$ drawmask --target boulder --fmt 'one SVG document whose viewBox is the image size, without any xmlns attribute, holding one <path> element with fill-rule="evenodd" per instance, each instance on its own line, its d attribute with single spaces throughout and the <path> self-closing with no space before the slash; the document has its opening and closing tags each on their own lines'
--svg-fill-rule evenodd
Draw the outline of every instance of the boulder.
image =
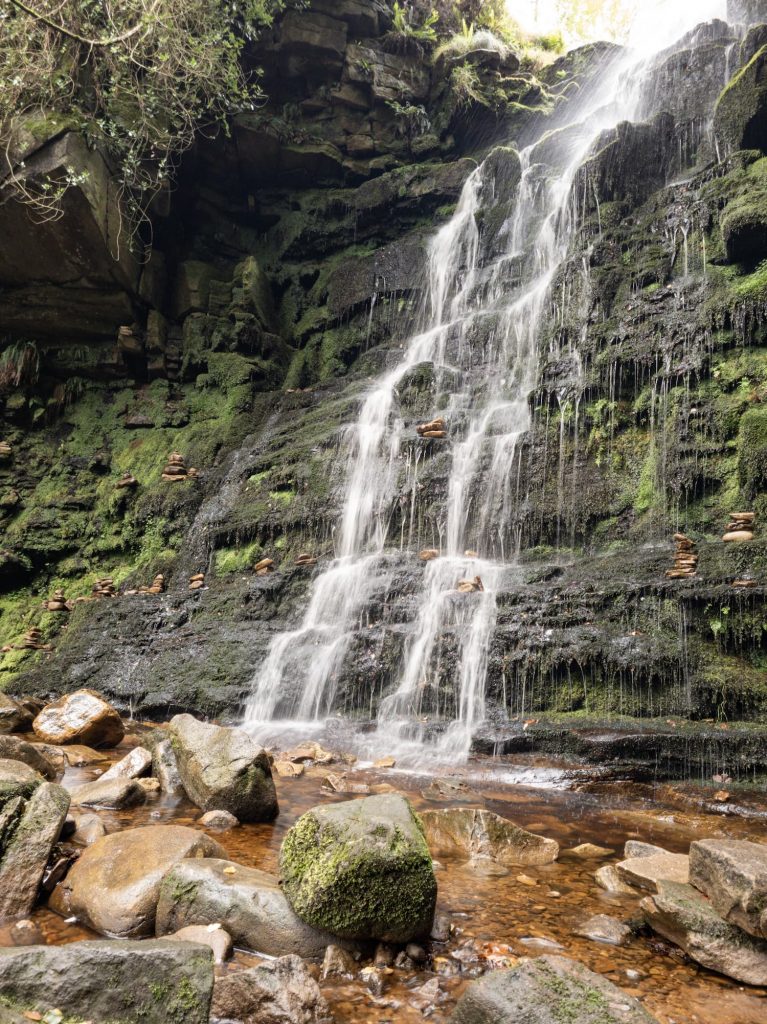
<svg viewBox="0 0 767 1024">
<path fill-rule="evenodd" d="M 615 894 L 634 895 L 635 891 L 633 887 L 622 881 L 616 869 L 613 865 L 603 865 L 595 872 L 594 876 L 595 880 L 600 887 L 609 893 Z"/>
<path fill-rule="evenodd" d="M 215 983 L 211 1012 L 215 1018 L 249 1024 L 332 1024 L 332 1016 L 316 982 L 299 956 L 283 956 L 275 961 L 218 978 Z"/>
<path fill-rule="evenodd" d="M 167 936 L 167 941 L 182 942 L 193 942 L 208 946 L 212 950 L 215 963 L 219 965 L 230 959 L 233 951 L 233 943 L 230 935 L 218 923 L 209 925 L 194 925 L 186 927 L 171 935 Z"/>
<path fill-rule="evenodd" d="M 31 726 L 34 717 L 29 710 L 17 701 L 3 693 L 0 693 L 0 734 L 27 731 Z"/>
<path fill-rule="evenodd" d="M 560 847 L 556 841 L 528 832 L 510 821 L 484 809 L 462 808 L 423 811 L 420 816 L 427 842 L 433 855 L 462 853 L 473 860 L 488 859 L 506 866 L 533 866 L 551 863 L 557 859 Z"/>
<path fill-rule="evenodd" d="M 226 810 L 214 810 L 207 812 L 198 819 L 198 823 L 204 827 L 216 831 L 227 831 L 239 825 L 237 818 Z"/>
<path fill-rule="evenodd" d="M 151 936 L 155 930 L 155 915 L 163 879 L 180 861 L 189 858 L 214 857 L 225 858 L 226 854 L 218 844 L 204 833 L 178 825 L 157 825 L 137 828 L 105 836 L 95 842 L 83 852 L 61 885 L 59 904 L 97 932 L 118 938 Z"/>
<path fill-rule="evenodd" d="M 96 807 L 116 809 L 127 809 L 144 803 L 146 799 L 146 793 L 137 780 L 117 778 L 118 779 L 100 779 L 76 788 L 71 795 L 73 805 L 80 807 Z"/>
<path fill-rule="evenodd" d="M 42 775 L 23 761 L 0 758 L 0 809 L 8 802 L 17 797 L 28 798 L 44 780 Z"/>
<path fill-rule="evenodd" d="M 433 920 L 437 890 L 431 857 L 420 823 L 406 798 L 394 793 L 313 808 L 301 816 L 285 837 L 280 854 L 280 877 L 285 895 L 298 916 L 308 924 L 347 939 L 380 939 L 399 943 L 428 934 Z"/>
<path fill-rule="evenodd" d="M 358 971 L 358 965 L 351 954 L 340 946 L 333 944 L 327 947 L 323 961 L 321 975 L 323 981 L 333 977 L 349 980 L 353 979 Z"/>
<path fill-rule="evenodd" d="M 693 842 L 690 848 L 690 883 L 709 898 L 714 909 L 727 922 L 737 926 L 756 938 L 767 939 L 767 845 L 744 841 L 711 839 Z"/>
<path fill-rule="evenodd" d="M 30 913 L 36 903 L 40 884 L 53 849 L 59 838 L 68 812 L 70 800 L 67 791 L 54 783 L 43 782 L 34 790 L 13 826 L 3 829 L 0 835 L 0 918 L 20 918 Z"/>
<path fill-rule="evenodd" d="M 767 942 L 752 938 L 737 927 L 726 922 L 719 916 L 708 901 L 691 885 L 660 881 L 656 893 L 643 899 L 640 906 L 647 924 L 660 935 L 679 946 L 694 960 L 706 968 L 721 973 L 746 984 L 767 986 Z"/>
<path fill-rule="evenodd" d="M 60 773 L 56 764 L 36 745 L 15 736 L 8 736 L 0 735 L 0 760 L 9 760 L 22 762 L 50 781 L 55 781 Z"/>
<path fill-rule="evenodd" d="M 71 837 L 72 842 L 84 846 L 90 846 L 99 839 L 106 835 L 106 827 L 97 814 L 91 813 L 87 813 L 77 817 L 75 830 Z"/>
<path fill-rule="evenodd" d="M 575 931 L 576 935 L 598 942 L 616 946 L 623 946 L 629 941 L 632 935 L 631 928 L 622 922 L 607 915 L 600 914 L 592 917 L 581 925 Z"/>
<path fill-rule="evenodd" d="M 585 860 L 594 859 L 603 859 L 612 855 L 615 851 L 611 849 L 599 846 L 589 843 L 584 843 L 563 852 L 572 857 Z"/>
<path fill-rule="evenodd" d="M 332 935 L 311 927 L 298 918 L 288 903 L 276 877 L 262 871 L 214 858 L 183 860 L 166 875 L 160 888 L 156 919 L 156 935 L 164 935 L 192 925 L 221 924 L 231 936 L 235 945 L 272 956 L 295 954 L 307 959 L 322 959 L 328 945 L 336 941 Z"/>
<path fill-rule="evenodd" d="M 33 721 L 34 732 L 45 742 L 57 744 L 77 743 L 95 747 L 113 747 L 118 745 L 124 737 L 124 728 L 118 712 L 99 694 L 90 690 L 82 690 L 63 696 L 43 709 Z"/>
<path fill-rule="evenodd" d="M 213 985 L 213 957 L 210 950 L 197 944 L 150 941 L 140 942 L 86 941 L 57 946 L 30 946 L 18 948 L 0 948 L 0 1001 L 20 1010 L 39 1013 L 58 1008 L 68 1019 L 98 1021 L 118 1021 L 122 1024 L 208 1024 Z"/>
<path fill-rule="evenodd" d="M 450 1024 L 499 1024 L 506 1021 L 528 1024 L 561 1024 L 566 1021 L 576 1024 L 658 1024 L 638 1001 L 601 976 L 590 971 L 575 961 L 559 956 L 543 956 L 536 959 L 523 959 L 513 969 L 493 971 L 469 986 L 459 1001 L 450 1019 Z"/>
<path fill-rule="evenodd" d="M 63 753 L 67 763 L 71 767 L 84 767 L 107 763 L 109 760 L 108 756 L 87 746 L 79 744 L 70 744 L 63 748 Z"/>
<path fill-rule="evenodd" d="M 143 747 L 136 747 L 123 758 L 114 764 L 100 777 L 99 781 L 122 779 L 136 779 L 145 774 L 150 770 L 152 763 L 152 754 Z"/>
<path fill-rule="evenodd" d="M 714 130 L 717 137 L 731 150 L 767 150 L 767 64 L 767 46 L 763 46 L 740 72 L 733 77 L 722 93 L 716 106 L 714 118 Z"/>
<path fill-rule="evenodd" d="M 183 784 L 179 773 L 177 759 L 171 741 L 167 739 L 156 744 L 152 758 L 152 771 L 159 781 L 161 790 L 171 796 L 180 797 L 185 795 Z"/>
<path fill-rule="evenodd" d="M 669 851 L 654 845 L 640 841 L 630 840 L 624 844 L 624 858 L 629 859 L 647 857 L 668 854 Z"/>
<path fill-rule="evenodd" d="M 616 869 L 620 878 L 624 881 L 636 887 L 655 892 L 660 881 L 668 881 L 686 884 L 689 880 L 689 857 L 685 855 L 680 855 L 668 853 L 661 853 L 648 856 L 634 857 L 618 863 Z"/>
<path fill-rule="evenodd" d="M 200 722 L 189 715 L 177 715 L 171 721 L 169 727 L 170 739 L 177 757 L 179 773 L 185 790 L 191 800 L 203 810 L 226 810 L 243 822 L 272 820 L 278 813 L 277 797 L 266 752 L 242 729 L 226 728 Z"/>
</svg>

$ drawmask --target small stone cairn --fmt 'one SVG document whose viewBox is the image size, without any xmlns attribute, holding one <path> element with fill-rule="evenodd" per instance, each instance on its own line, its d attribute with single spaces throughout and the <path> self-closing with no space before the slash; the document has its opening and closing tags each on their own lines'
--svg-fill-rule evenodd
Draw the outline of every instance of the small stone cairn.
<svg viewBox="0 0 767 1024">
<path fill-rule="evenodd" d="M 163 574 L 159 573 L 155 575 L 152 584 L 148 587 L 140 587 L 138 593 L 145 594 L 158 595 L 164 593 L 166 588 L 165 583 L 165 578 Z"/>
<path fill-rule="evenodd" d="M 460 593 L 471 593 L 484 592 L 484 586 L 480 576 L 477 576 L 472 579 L 465 579 L 459 580 L 456 590 Z"/>
<path fill-rule="evenodd" d="M 295 563 L 296 567 L 311 567 L 317 564 L 317 558 L 309 553 L 302 553 L 296 558 Z"/>
<path fill-rule="evenodd" d="M 66 613 L 70 611 L 70 607 L 67 603 L 63 589 L 57 589 L 50 598 L 43 602 L 43 606 L 46 611 L 53 613 Z"/>
<path fill-rule="evenodd" d="M 264 576 L 272 573 L 275 569 L 274 561 L 270 558 L 264 558 L 257 563 L 254 567 L 255 574 L 259 576 Z"/>
<path fill-rule="evenodd" d="M 10 443 L 5 441 L 0 441 L 0 461 L 5 461 L 10 459 L 12 455 L 13 451 L 12 447 Z"/>
<path fill-rule="evenodd" d="M 722 539 L 725 542 L 731 543 L 746 542 L 754 539 L 754 534 L 756 515 L 754 512 L 734 512 L 730 514 L 730 522 L 728 523 L 727 530 Z"/>
<path fill-rule="evenodd" d="M 190 576 L 188 589 L 191 591 L 196 591 L 202 589 L 205 584 L 205 573 L 198 573 Z"/>
<path fill-rule="evenodd" d="M 439 558 L 439 551 L 436 549 L 423 549 L 419 554 L 419 559 L 423 562 L 428 562 Z"/>
<path fill-rule="evenodd" d="M 138 481 L 131 473 L 126 472 L 119 478 L 115 485 L 115 489 L 130 489 L 138 486 Z"/>
<path fill-rule="evenodd" d="M 113 580 L 111 577 L 106 577 L 96 581 L 93 585 L 92 594 L 97 597 L 116 597 L 116 592 Z"/>
<path fill-rule="evenodd" d="M 699 557 L 696 551 L 695 542 L 682 533 L 678 533 L 674 535 L 676 546 L 674 567 L 666 572 L 666 577 L 670 579 L 677 579 L 690 578 L 696 576 Z"/>
<path fill-rule="evenodd" d="M 20 649 L 33 650 L 41 650 L 50 649 L 42 642 L 42 631 L 37 627 L 31 627 L 24 635 Z"/>
<path fill-rule="evenodd" d="M 178 482 L 183 480 L 196 478 L 198 475 L 198 471 L 195 467 L 186 468 L 185 461 L 183 454 L 173 451 L 168 458 L 168 462 L 163 470 L 162 476 L 162 480 L 169 482 Z"/>
<path fill-rule="evenodd" d="M 416 432 L 420 437 L 428 439 L 443 439 L 447 437 L 446 426 L 445 420 L 441 418 L 437 418 L 427 423 L 421 424 L 416 427 Z"/>
</svg>

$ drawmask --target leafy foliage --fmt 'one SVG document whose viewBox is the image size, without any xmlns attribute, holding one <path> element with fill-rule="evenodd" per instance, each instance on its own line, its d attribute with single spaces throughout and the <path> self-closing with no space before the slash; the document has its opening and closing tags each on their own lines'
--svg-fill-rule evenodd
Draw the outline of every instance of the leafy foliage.
<svg viewBox="0 0 767 1024">
<path fill-rule="evenodd" d="M 171 180 L 179 157 L 190 146 L 198 132 L 221 127 L 232 112 L 256 107 L 262 95 L 255 77 L 244 74 L 240 59 L 243 48 L 290 0 L 68 0 L 0 0 L 0 144 L 4 158 L 0 168 L 0 196 L 10 190 L 32 206 L 41 219 L 60 216 L 62 195 L 76 180 L 69 171 L 57 179 L 37 180 L 28 175 L 22 159 L 37 143 L 68 128 L 81 131 L 92 146 L 98 146 L 115 165 L 130 234 L 144 220 L 151 198 Z"/>
</svg>

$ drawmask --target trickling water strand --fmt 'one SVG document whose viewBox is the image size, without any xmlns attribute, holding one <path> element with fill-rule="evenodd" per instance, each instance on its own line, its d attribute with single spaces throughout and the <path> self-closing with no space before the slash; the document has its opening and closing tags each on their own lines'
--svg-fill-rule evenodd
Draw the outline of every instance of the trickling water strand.
<svg viewBox="0 0 767 1024">
<path fill-rule="evenodd" d="M 358 419 L 347 431 L 348 456 L 344 505 L 338 535 L 336 561 L 314 581 L 307 609 L 299 629 L 276 636 L 255 682 L 246 720 L 261 738 L 280 731 L 273 719 L 320 723 L 332 710 L 339 671 L 363 612 L 376 588 L 386 590 L 386 546 L 401 470 L 405 425 L 399 413 L 397 390 L 405 375 L 419 363 L 451 368 L 457 386 L 442 414 L 455 427 L 444 524 L 445 551 L 425 568 L 415 624 L 407 644 L 398 688 L 380 703 L 378 741 L 387 745 L 425 737 L 424 724 L 443 726 L 437 750 L 452 758 L 467 755 L 473 733 L 484 716 L 488 652 L 496 618 L 496 594 L 506 567 L 497 560 L 513 550 L 520 532 L 515 468 L 520 440 L 531 428 L 529 396 L 536 385 L 540 336 L 552 313 L 551 287 L 566 259 L 592 190 L 598 202 L 596 187 L 581 168 L 599 134 L 630 118 L 639 105 L 645 63 L 607 65 L 583 90 L 573 121 L 556 125 L 572 129 L 561 155 L 550 141 L 546 144 L 566 165 L 549 170 L 538 164 L 535 144 L 520 154 L 518 173 L 501 175 L 492 154 L 467 180 L 453 218 L 435 236 L 429 248 L 427 297 L 421 332 L 412 337 L 398 366 L 383 376 L 364 399 Z M 495 239 L 482 238 L 479 215 L 500 198 L 510 203 L 510 214 Z M 408 539 L 417 518 L 415 465 L 412 469 Z M 561 330 L 567 322 L 570 291 L 564 290 L 555 312 Z M 462 577 L 479 581 L 472 593 L 459 593 L 456 586 Z M 454 695 L 445 707 L 444 675 Z M 532 706 L 533 694 L 523 693 L 521 707 Z M 469 546 L 479 552 L 479 559 L 462 554 Z M 498 257 L 497 246 L 502 239 L 506 250 Z M 561 401 L 562 426 L 568 401 Z"/>
</svg>

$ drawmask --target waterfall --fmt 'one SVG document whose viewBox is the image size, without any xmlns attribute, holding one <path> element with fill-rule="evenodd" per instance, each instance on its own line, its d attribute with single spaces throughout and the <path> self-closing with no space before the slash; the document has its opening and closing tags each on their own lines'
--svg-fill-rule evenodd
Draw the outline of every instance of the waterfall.
<svg viewBox="0 0 767 1024">
<path fill-rule="evenodd" d="M 255 679 L 245 723 L 264 743 L 292 729 L 303 735 L 322 726 L 334 708 L 335 682 L 379 574 L 401 559 L 415 559 L 417 550 L 397 551 L 398 538 L 390 536 L 392 506 L 400 493 L 407 433 L 398 405 L 398 387 L 411 369 L 424 362 L 449 371 L 456 384 L 443 409 L 433 409 L 447 421 L 451 438 L 451 460 L 439 557 L 426 564 L 417 598 L 417 613 L 404 650 L 397 688 L 380 702 L 376 732 L 364 738 L 365 749 L 422 757 L 427 746 L 434 756 L 453 761 L 467 756 L 474 731 L 484 717 L 486 672 L 496 615 L 496 596 L 518 550 L 514 518 L 520 499 L 516 483 L 519 445 L 531 428 L 529 399 L 538 375 L 541 333 L 556 308 L 564 320 L 567 296 L 552 296 L 552 287 L 578 230 L 579 172 L 601 133 L 648 111 L 642 89 L 648 74 L 648 56 L 625 55 L 610 59 L 554 121 L 554 129 L 521 150 L 495 149 L 467 180 L 453 218 L 435 234 L 429 246 L 426 296 L 417 331 L 407 343 L 399 363 L 379 378 L 363 400 L 357 421 L 348 428 L 344 504 L 337 534 L 336 559 L 314 581 L 304 618 L 297 629 L 276 636 Z M 489 210 L 504 211 L 502 223 L 489 238 L 481 226 Z M 472 593 L 457 590 L 461 579 L 480 581 Z M 452 699 L 439 684 L 441 672 L 451 679 Z M 446 632 L 454 642 L 448 654 L 439 653 Z M 657 33 L 656 53 L 670 42 Z M 412 489 L 418 465 L 410 465 Z"/>
</svg>

